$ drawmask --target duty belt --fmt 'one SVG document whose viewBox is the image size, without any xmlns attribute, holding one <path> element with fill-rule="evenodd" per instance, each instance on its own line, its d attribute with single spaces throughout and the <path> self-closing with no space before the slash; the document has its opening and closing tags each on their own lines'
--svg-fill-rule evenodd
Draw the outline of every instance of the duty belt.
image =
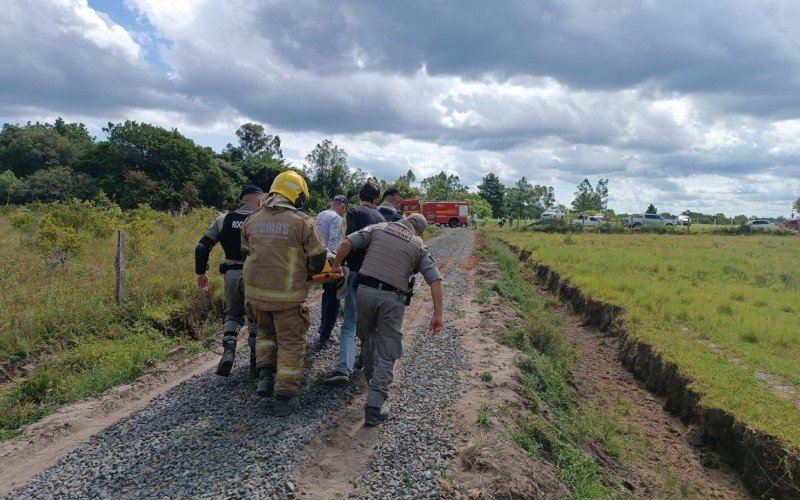
<svg viewBox="0 0 800 500">
<path fill-rule="evenodd" d="M 224 262 L 221 262 L 219 268 L 219 272 L 224 275 L 227 271 L 242 270 L 243 268 L 243 264 L 228 264 Z"/>
<path fill-rule="evenodd" d="M 392 291 L 400 294 L 404 294 L 405 292 L 389 284 L 375 278 L 369 276 L 363 275 L 359 275 L 358 284 L 373 288 L 380 290 Z"/>
</svg>

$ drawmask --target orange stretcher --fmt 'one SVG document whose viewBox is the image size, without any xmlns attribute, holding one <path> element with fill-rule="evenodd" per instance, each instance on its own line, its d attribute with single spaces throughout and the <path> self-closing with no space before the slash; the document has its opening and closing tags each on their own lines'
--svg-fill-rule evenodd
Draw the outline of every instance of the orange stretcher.
<svg viewBox="0 0 800 500">
<path fill-rule="evenodd" d="M 326 259 L 322 272 L 318 274 L 314 274 L 311 281 L 314 283 L 325 284 L 335 282 L 341 280 L 344 276 L 342 272 L 331 272 L 331 268 L 330 264 Z"/>
</svg>

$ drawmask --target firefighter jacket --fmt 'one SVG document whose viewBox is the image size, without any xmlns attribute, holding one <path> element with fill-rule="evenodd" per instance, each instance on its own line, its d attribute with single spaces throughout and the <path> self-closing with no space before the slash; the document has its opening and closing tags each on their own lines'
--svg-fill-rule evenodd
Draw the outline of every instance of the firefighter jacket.
<svg viewBox="0 0 800 500">
<path fill-rule="evenodd" d="M 300 211 L 281 195 L 271 194 L 261 209 L 246 220 L 241 230 L 242 248 L 248 255 L 244 264 L 245 297 L 252 306 L 266 311 L 287 309 L 304 302 L 308 294 L 308 282 L 316 267 L 321 268 L 327 254 L 325 244 L 317 230 L 314 220 L 308 215 Z"/>
</svg>

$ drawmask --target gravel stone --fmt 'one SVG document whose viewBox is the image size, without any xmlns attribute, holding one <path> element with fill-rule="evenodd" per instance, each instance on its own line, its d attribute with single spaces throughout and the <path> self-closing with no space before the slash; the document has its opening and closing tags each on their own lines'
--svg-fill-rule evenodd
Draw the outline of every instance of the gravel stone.
<svg viewBox="0 0 800 500">
<path fill-rule="evenodd" d="M 98 433 L 31 480 L 27 485 L 0 497 L 4 499 L 75 498 L 242 498 L 283 498 L 295 496 L 294 474 L 307 454 L 306 446 L 337 424 L 336 413 L 358 397 L 357 384 L 330 387 L 321 383 L 318 376 L 305 377 L 300 394 L 300 408 L 293 416 L 278 420 L 273 416 L 273 398 L 259 398 L 255 393 L 255 382 L 248 380 L 248 348 L 239 350 L 231 377 L 217 377 L 213 370 L 194 377 L 153 400 L 145 408 Z M 393 385 L 388 402 L 393 416 L 379 427 L 380 436 L 368 472 L 356 481 L 363 498 L 437 498 L 439 493 L 433 479 L 452 466 L 456 440 L 448 420 L 450 406 L 464 390 L 469 368 L 462 342 L 463 332 L 451 326 L 467 288 L 466 272 L 458 266 L 471 255 L 476 231 L 465 229 L 445 229 L 444 234 L 430 241 L 428 246 L 440 265 L 448 264 L 445 274 L 445 328 L 434 338 L 427 331 L 427 318 L 404 346 L 402 381 Z M 322 373 L 333 368 L 338 357 L 338 338 L 335 334 L 328 349 L 318 349 L 319 304 L 311 307 L 312 324 L 307 335 L 306 373 Z"/>
</svg>

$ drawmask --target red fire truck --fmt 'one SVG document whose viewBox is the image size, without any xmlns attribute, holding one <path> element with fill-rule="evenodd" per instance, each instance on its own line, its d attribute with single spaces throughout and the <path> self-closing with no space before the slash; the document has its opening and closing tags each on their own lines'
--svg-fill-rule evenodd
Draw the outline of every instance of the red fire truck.
<svg viewBox="0 0 800 500">
<path fill-rule="evenodd" d="M 420 199 L 403 199 L 400 204 L 399 210 L 404 214 L 417 213 L 422 213 L 422 205 Z"/>
<path fill-rule="evenodd" d="M 470 211 L 470 201 L 437 201 L 424 203 L 422 213 L 430 224 L 447 225 L 451 227 L 467 227 Z"/>
<path fill-rule="evenodd" d="M 451 227 L 467 227 L 471 208 L 470 201 L 442 201 L 422 202 L 418 199 L 403 199 L 400 205 L 400 209 L 404 214 L 417 213 L 421 213 L 430 224 L 447 225 Z"/>
</svg>

